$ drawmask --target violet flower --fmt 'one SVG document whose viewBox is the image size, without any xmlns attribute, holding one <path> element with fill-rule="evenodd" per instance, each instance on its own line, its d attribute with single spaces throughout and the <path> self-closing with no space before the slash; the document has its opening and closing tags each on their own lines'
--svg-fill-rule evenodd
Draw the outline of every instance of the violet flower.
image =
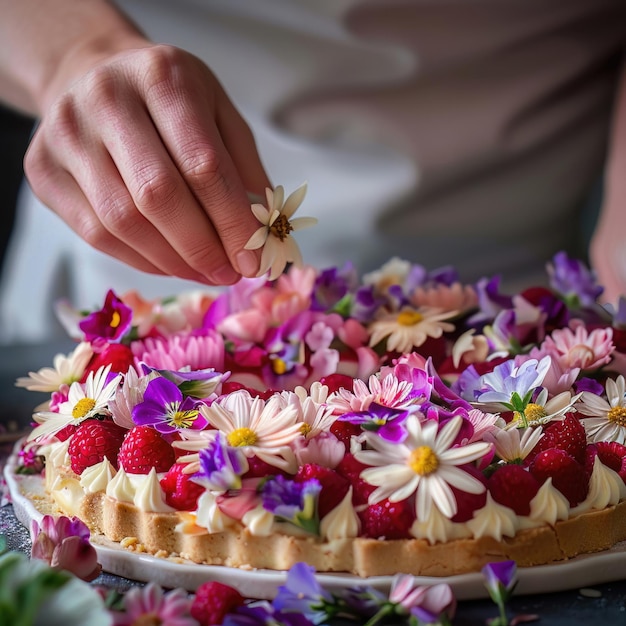
<svg viewBox="0 0 626 626">
<path fill-rule="evenodd" d="M 54 569 L 67 571 L 88 582 L 97 578 L 101 570 L 95 548 L 89 542 L 90 532 L 87 526 L 77 518 L 69 518 L 65 516 L 55 517 L 50 515 L 46 515 L 42 518 L 40 526 L 36 521 L 32 522 L 31 529 L 32 543 L 31 558 L 45 561 Z"/>
<path fill-rule="evenodd" d="M 148 425 L 153 427 L 162 434 L 170 434 L 186 429 L 200 430 L 206 427 L 208 422 L 199 410 L 201 403 L 192 398 L 184 397 L 182 392 L 176 384 L 163 377 L 158 377 L 149 382 L 144 393 L 144 400 L 133 408 L 132 414 L 133 420 L 137 425 Z"/>
<path fill-rule="evenodd" d="M 219 431 L 214 440 L 204 449 L 199 452 L 200 470 L 192 476 L 193 481 L 211 490 L 224 491 L 241 488 L 242 483 L 241 476 L 248 471 L 249 465 L 246 457 L 242 449 L 237 447 L 231 447 L 227 444 L 226 437 Z"/>
<path fill-rule="evenodd" d="M 489 626 L 508 626 L 508 620 L 505 605 L 511 596 L 517 583 L 516 578 L 517 565 L 515 561 L 510 560 L 498 562 L 489 563 L 483 567 L 481 571 L 485 579 L 485 585 L 490 596 L 499 609 L 499 616 L 488 621 Z"/>
<path fill-rule="evenodd" d="M 597 283 L 595 273 L 587 268 L 581 261 L 569 258 L 566 252 L 562 251 L 554 256 L 551 263 L 546 264 L 551 286 L 564 297 L 567 304 L 573 308 L 586 307 L 593 307 L 604 290 L 602 286 Z"/>
<path fill-rule="evenodd" d="M 142 363 L 142 369 L 146 375 L 153 371 L 157 372 L 164 378 L 172 382 L 177 386 L 184 396 L 200 399 L 206 399 L 214 393 L 218 386 L 230 376 L 230 372 L 223 373 L 215 371 L 215 368 L 210 368 L 191 370 L 187 371 L 183 370 L 175 370 L 155 369 Z"/>
<path fill-rule="evenodd" d="M 377 433 L 381 438 L 391 442 L 400 443 L 406 438 L 407 432 L 404 423 L 411 412 L 409 409 L 397 409 L 389 407 L 372 402 L 366 410 L 346 413 L 338 417 L 338 420 L 348 422 L 352 424 L 360 425 L 363 430 L 373 431 Z M 413 409 L 417 410 L 420 407 L 414 406 Z"/>
<path fill-rule="evenodd" d="M 334 267 L 326 269 L 318 273 L 315 282 L 312 294 L 311 305 L 311 309 L 315 311 L 331 311 L 347 296 L 353 291 L 359 281 L 354 266 L 350 263 L 346 263 L 341 269 Z"/>
<path fill-rule="evenodd" d="M 281 612 L 275 609 L 273 605 L 266 601 L 262 601 L 244 606 L 238 607 L 235 612 L 226 615 L 221 626 L 314 626 L 314 622 L 310 621 L 305 615 L 298 613 L 291 613 Z"/>
<path fill-rule="evenodd" d="M 416 619 L 419 626 L 426 626 L 430 625 L 435 626 L 449 626 L 454 616 L 456 609 L 456 601 L 453 595 L 452 590 L 448 584 L 440 583 L 426 588 L 424 594 L 419 598 L 419 602 L 414 605 L 410 610 L 411 616 Z"/>
<path fill-rule="evenodd" d="M 110 343 L 118 342 L 122 340 L 131 327 L 132 317 L 132 309 L 124 304 L 115 294 L 112 290 L 108 290 L 104 305 L 102 309 L 91 313 L 79 322 L 79 327 L 83 332 L 87 341 L 92 341 L 98 339 L 103 339 Z"/>
<path fill-rule="evenodd" d="M 480 279 L 476 284 L 476 290 L 478 297 L 479 311 L 468 319 L 468 324 L 477 326 L 494 319 L 501 310 L 513 308 L 513 301 L 510 296 L 499 293 L 501 276 L 495 276 L 490 279 L 484 278 Z"/>
<path fill-rule="evenodd" d="M 322 588 L 315 576 L 315 571 L 313 567 L 303 562 L 299 562 L 292 566 L 288 572 L 285 584 L 279 587 L 273 605 L 276 609 L 284 613 L 294 613 L 304 615 L 312 624 L 322 624 L 328 617 L 329 609 L 335 603 L 332 595 Z"/>
<path fill-rule="evenodd" d="M 261 493 L 263 507 L 280 519 L 291 523 L 313 534 L 319 534 L 319 521 L 317 513 L 317 502 L 319 493 L 322 485 L 315 479 L 300 482 L 296 482 L 285 478 L 281 475 L 276 475 L 262 484 Z"/>
</svg>

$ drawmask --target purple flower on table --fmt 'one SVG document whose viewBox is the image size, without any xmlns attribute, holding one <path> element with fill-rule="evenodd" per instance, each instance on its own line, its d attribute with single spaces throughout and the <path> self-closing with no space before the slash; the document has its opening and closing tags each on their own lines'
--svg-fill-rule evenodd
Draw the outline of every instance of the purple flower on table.
<svg viewBox="0 0 626 626">
<path fill-rule="evenodd" d="M 63 516 L 57 517 L 45 514 L 39 525 L 36 521 L 32 522 L 31 529 L 32 543 L 31 558 L 45 561 L 54 569 L 65 570 L 86 581 L 92 581 L 100 575 L 101 567 L 97 560 L 97 554 L 95 549 L 89 542 L 90 532 L 88 528 L 80 519 Z"/>
<path fill-rule="evenodd" d="M 546 264 L 551 286 L 564 297 L 567 303 L 575 308 L 581 307 L 592 307 L 604 290 L 597 282 L 595 273 L 579 260 L 569 258 L 566 252 L 562 251 L 554 256 L 551 263 Z"/>
<path fill-rule="evenodd" d="M 132 417 L 135 424 L 152 426 L 162 434 L 169 434 L 187 429 L 200 430 L 208 426 L 208 420 L 198 411 L 202 403 L 192 398 L 185 397 L 177 385 L 164 377 L 159 377 L 151 380 L 146 388 L 143 401 L 133 408 Z"/>
<path fill-rule="evenodd" d="M 492 598 L 497 597 L 507 599 L 511 594 L 516 584 L 516 575 L 517 569 L 516 562 L 512 560 L 489 563 L 482 568 L 481 572 L 485 580 L 486 587 Z"/>
<path fill-rule="evenodd" d="M 414 605 L 410 609 L 410 614 L 418 620 L 417 623 L 424 626 L 431 625 L 436 625 L 445 626 L 450 625 L 456 610 L 456 601 L 449 585 L 444 583 L 426 587 L 423 595 L 416 600 Z"/>
<path fill-rule="evenodd" d="M 177 386 L 184 396 L 200 399 L 205 399 L 215 392 L 219 385 L 223 382 L 230 376 L 230 372 L 223 373 L 215 371 L 215 368 L 209 368 L 193 370 L 170 370 L 153 368 L 145 364 L 142 364 L 143 371 L 147 375 L 154 371 L 158 373 L 164 378 L 172 382 Z"/>
<path fill-rule="evenodd" d="M 366 410 L 346 413 L 340 416 L 338 420 L 360 425 L 363 430 L 374 431 L 382 438 L 388 441 L 400 443 L 406 438 L 407 432 L 404 423 L 411 412 L 410 409 L 398 409 L 389 407 L 372 402 Z M 412 409 L 416 410 L 420 407 L 414 406 Z"/>
<path fill-rule="evenodd" d="M 313 567 L 303 562 L 299 562 L 292 566 L 288 572 L 285 584 L 279 587 L 273 605 L 276 609 L 283 613 L 289 614 L 293 613 L 302 615 L 313 624 L 322 624 L 327 617 L 326 608 L 334 603 L 332 595 L 323 588 L 315 577 L 315 571 Z"/>
<path fill-rule="evenodd" d="M 241 448 L 229 446 L 224 435 L 219 431 L 214 440 L 204 449 L 199 452 L 200 470 L 192 476 L 193 481 L 211 490 L 224 491 L 241 488 L 242 483 L 241 476 L 248 471 L 249 465 L 244 452 Z"/>
<path fill-rule="evenodd" d="M 286 613 L 277 611 L 269 602 L 263 601 L 248 605 L 238 607 L 235 612 L 226 615 L 221 626 L 314 626 L 314 622 L 310 621 L 305 615 L 298 613 Z"/>
<path fill-rule="evenodd" d="M 141 624 L 160 624 L 170 626 L 197 626 L 198 622 L 190 614 L 191 607 L 193 600 L 184 589 L 175 589 L 165 593 L 159 585 L 151 582 L 144 587 L 133 587 L 124 595 L 123 602 L 124 611 L 113 611 L 114 626 L 137 626 Z"/>
<path fill-rule="evenodd" d="M 79 327 L 83 332 L 87 341 L 92 341 L 98 339 L 104 339 L 110 343 L 120 342 L 131 328 L 132 318 L 132 309 L 123 303 L 115 294 L 112 290 L 109 290 L 106 296 L 104 305 L 102 309 L 91 313 L 79 322 Z"/>
<path fill-rule="evenodd" d="M 319 493 L 321 489 L 321 484 L 315 478 L 301 482 L 292 481 L 280 475 L 276 475 L 264 482 L 261 487 L 262 506 L 281 520 L 289 522 L 313 534 L 319 534 L 319 522 L 317 512 L 317 502 Z"/>
</svg>

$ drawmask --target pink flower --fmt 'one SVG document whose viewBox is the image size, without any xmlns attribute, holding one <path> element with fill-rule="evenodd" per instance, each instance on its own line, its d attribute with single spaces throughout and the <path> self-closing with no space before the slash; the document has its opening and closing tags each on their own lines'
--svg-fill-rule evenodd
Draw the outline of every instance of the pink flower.
<svg viewBox="0 0 626 626">
<path fill-rule="evenodd" d="M 578 368 L 585 370 L 598 368 L 611 360 L 611 355 L 615 350 L 615 346 L 612 340 L 613 334 L 612 328 L 600 328 L 589 332 L 581 320 L 571 320 L 569 328 L 557 329 L 552 332 L 551 336 L 547 337 L 541 346 L 541 350 L 557 357 L 561 364 L 569 369 Z"/>
<path fill-rule="evenodd" d="M 41 527 L 36 521 L 32 522 L 31 533 L 33 540 L 31 554 L 31 558 L 38 559 L 45 561 L 54 569 L 65 570 L 86 581 L 92 581 L 100 575 L 101 567 L 97 560 L 97 554 L 95 549 L 89 542 L 90 531 L 86 525 L 77 518 L 69 518 L 64 516 L 56 517 L 46 514 L 41 521 Z"/>
<path fill-rule="evenodd" d="M 161 587 L 151 582 L 142 588 L 134 587 L 128 591 L 124 597 L 124 612 L 113 612 L 115 626 L 133 626 L 141 624 L 161 624 L 169 626 L 197 626 L 198 622 L 190 615 L 192 600 L 184 589 L 177 589 L 164 593 Z"/>
</svg>

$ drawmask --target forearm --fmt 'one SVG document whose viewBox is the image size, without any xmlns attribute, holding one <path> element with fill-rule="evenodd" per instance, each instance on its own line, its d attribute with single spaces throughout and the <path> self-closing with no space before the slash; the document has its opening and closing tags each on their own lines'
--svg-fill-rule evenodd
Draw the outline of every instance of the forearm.
<svg viewBox="0 0 626 626">
<path fill-rule="evenodd" d="M 51 102 L 72 82 L 73 78 L 93 66 L 99 59 L 125 49 L 147 45 L 146 40 L 135 26 L 111 4 L 103 0 L 0 0 L 0 100 L 28 114 L 40 116 Z"/>
</svg>

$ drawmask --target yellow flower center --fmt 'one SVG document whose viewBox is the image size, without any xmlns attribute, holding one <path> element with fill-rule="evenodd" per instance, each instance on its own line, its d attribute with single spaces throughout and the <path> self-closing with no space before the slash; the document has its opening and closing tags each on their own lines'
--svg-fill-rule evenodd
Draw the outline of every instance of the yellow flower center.
<svg viewBox="0 0 626 626">
<path fill-rule="evenodd" d="M 111 318 L 110 325 L 111 328 L 117 328 L 121 322 L 121 318 L 120 314 L 116 311 L 114 311 Z"/>
<path fill-rule="evenodd" d="M 410 455 L 408 463 L 409 467 L 417 474 L 422 476 L 426 476 L 436 471 L 439 465 L 439 461 L 437 456 L 431 447 L 425 445 L 414 449 Z"/>
<path fill-rule="evenodd" d="M 96 405 L 95 400 L 90 398 L 83 398 L 75 404 L 72 410 L 72 415 L 74 419 L 79 419 L 85 417 Z"/>
<path fill-rule="evenodd" d="M 397 317 L 397 324 L 404 326 L 413 326 L 417 324 L 423 320 L 423 315 L 416 311 L 409 310 L 405 310 L 400 312 Z"/>
<path fill-rule="evenodd" d="M 246 426 L 232 431 L 227 437 L 227 441 L 229 445 L 234 447 L 253 446 L 258 440 L 256 433 Z"/>
<path fill-rule="evenodd" d="M 193 422 L 197 419 L 199 411 L 192 409 L 193 410 L 180 411 L 176 411 L 170 418 L 170 423 L 178 428 L 190 428 L 193 424 Z"/>
<path fill-rule="evenodd" d="M 535 403 L 529 403 L 526 407 L 524 411 L 525 416 L 528 422 L 534 422 L 539 420 L 547 416 L 547 412 L 546 412 L 544 407 Z M 515 417 L 520 421 L 521 417 L 516 411 Z"/>
<path fill-rule="evenodd" d="M 614 422 L 616 424 L 621 427 L 626 427 L 626 407 L 621 406 L 617 406 L 612 408 L 608 411 L 607 418 L 610 422 Z"/>
<path fill-rule="evenodd" d="M 312 430 L 311 426 L 307 423 L 302 423 L 300 429 L 303 436 L 306 437 Z"/>
<path fill-rule="evenodd" d="M 270 229 L 271 233 L 282 241 L 284 241 L 291 231 L 293 231 L 293 228 L 288 219 L 284 214 L 280 214 L 273 223 Z"/>
<path fill-rule="evenodd" d="M 287 366 L 286 362 L 282 359 L 277 357 L 272 359 L 271 366 L 272 364 L 272 369 L 275 374 L 280 375 L 287 373 Z"/>
</svg>

